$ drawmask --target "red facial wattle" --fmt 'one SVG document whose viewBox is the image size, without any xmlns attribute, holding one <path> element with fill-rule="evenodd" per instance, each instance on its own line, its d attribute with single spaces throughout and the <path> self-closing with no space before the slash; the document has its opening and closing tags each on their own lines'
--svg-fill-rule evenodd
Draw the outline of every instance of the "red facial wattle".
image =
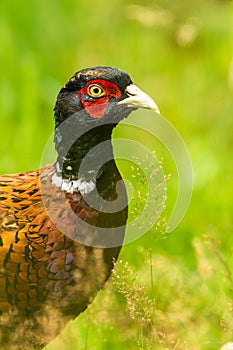
<svg viewBox="0 0 233 350">
<path fill-rule="evenodd" d="M 121 96 L 121 92 L 118 86 L 114 83 L 106 80 L 100 79 L 93 79 L 87 83 L 85 87 L 78 91 L 77 92 L 80 96 L 80 100 L 87 113 L 93 118 L 100 118 L 104 115 L 107 105 L 109 102 L 111 98 L 119 99 Z M 103 89 L 103 93 L 100 97 L 96 97 L 90 96 L 89 89 L 89 87 L 94 84 L 98 85 Z"/>
</svg>

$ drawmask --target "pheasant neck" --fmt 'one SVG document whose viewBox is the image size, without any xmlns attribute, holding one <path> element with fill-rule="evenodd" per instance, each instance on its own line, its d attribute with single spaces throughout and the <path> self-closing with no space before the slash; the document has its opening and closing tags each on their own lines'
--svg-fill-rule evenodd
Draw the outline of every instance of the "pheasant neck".
<svg viewBox="0 0 233 350">
<path fill-rule="evenodd" d="M 84 133 L 78 138 L 76 132 L 65 130 L 65 133 L 58 127 L 55 132 L 55 139 L 56 149 L 58 153 L 57 164 L 57 175 L 62 176 L 62 179 L 71 179 L 75 180 L 80 179 L 88 181 L 98 177 L 98 174 L 104 171 L 106 161 L 113 159 L 113 150 L 111 140 L 111 135 L 115 124 L 108 124 L 95 127 Z"/>
</svg>

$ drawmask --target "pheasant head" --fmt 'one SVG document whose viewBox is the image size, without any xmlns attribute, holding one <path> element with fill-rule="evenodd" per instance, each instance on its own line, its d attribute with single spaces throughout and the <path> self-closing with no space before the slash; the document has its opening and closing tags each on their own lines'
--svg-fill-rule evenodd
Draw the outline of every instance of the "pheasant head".
<svg viewBox="0 0 233 350">
<path fill-rule="evenodd" d="M 55 107 L 55 143 L 58 154 L 57 165 L 57 174 L 64 179 L 76 179 L 80 178 L 79 170 L 80 164 L 89 151 L 106 140 L 110 140 L 112 131 L 119 121 L 128 116 L 130 112 L 138 108 L 145 108 L 152 109 L 158 112 L 158 108 L 154 101 L 146 94 L 133 84 L 129 75 L 119 69 L 107 66 L 96 66 L 98 67 L 87 68 L 75 73 L 60 91 L 58 95 Z M 83 179 L 88 179 L 90 174 L 95 173 L 95 163 L 103 150 L 100 149 L 100 154 L 93 152 L 89 156 L 88 163 L 88 168 L 81 174 Z M 109 147 L 105 146 L 104 153 L 112 156 L 112 149 L 110 144 Z"/>
</svg>

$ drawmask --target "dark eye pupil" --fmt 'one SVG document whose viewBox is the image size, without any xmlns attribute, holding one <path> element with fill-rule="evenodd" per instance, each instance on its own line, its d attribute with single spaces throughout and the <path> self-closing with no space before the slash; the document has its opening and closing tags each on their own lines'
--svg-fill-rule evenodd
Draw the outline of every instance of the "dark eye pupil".
<svg viewBox="0 0 233 350">
<path fill-rule="evenodd" d="M 94 88 L 94 93 L 97 94 L 98 94 L 100 90 L 98 89 L 100 88 Z"/>
</svg>

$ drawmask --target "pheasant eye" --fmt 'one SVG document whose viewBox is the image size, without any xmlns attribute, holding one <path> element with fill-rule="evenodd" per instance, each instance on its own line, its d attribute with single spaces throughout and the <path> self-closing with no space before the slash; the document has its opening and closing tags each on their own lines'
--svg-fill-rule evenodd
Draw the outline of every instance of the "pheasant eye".
<svg viewBox="0 0 233 350">
<path fill-rule="evenodd" d="M 104 91 L 102 87 L 96 84 L 92 84 L 94 85 L 90 85 L 88 88 L 88 94 L 92 97 L 100 97 L 104 95 Z"/>
</svg>

